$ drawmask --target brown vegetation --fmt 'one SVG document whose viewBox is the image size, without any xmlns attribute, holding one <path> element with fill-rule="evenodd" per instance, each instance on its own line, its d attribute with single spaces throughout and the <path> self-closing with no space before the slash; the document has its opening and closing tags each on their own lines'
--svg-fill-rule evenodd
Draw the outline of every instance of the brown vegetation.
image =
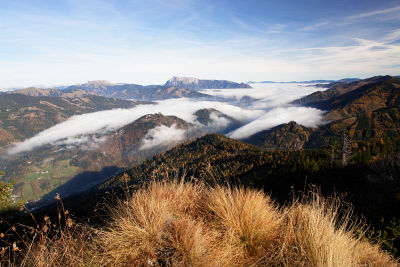
<svg viewBox="0 0 400 267">
<path fill-rule="evenodd" d="M 116 207 L 111 208 L 111 220 L 107 226 L 98 230 L 80 226 L 67 226 L 63 233 L 54 238 L 40 238 L 23 251 L 17 265 L 30 266 L 398 266 L 397 262 L 374 245 L 362 240 L 359 226 L 351 223 L 349 212 L 340 212 L 338 201 L 328 201 L 315 194 L 300 201 L 295 200 L 289 207 L 278 208 L 272 200 L 261 191 L 242 188 L 232 188 L 220 186 L 210 187 L 200 183 L 192 183 L 176 180 L 165 182 L 152 182 L 134 192 L 127 201 L 123 201 Z"/>
</svg>

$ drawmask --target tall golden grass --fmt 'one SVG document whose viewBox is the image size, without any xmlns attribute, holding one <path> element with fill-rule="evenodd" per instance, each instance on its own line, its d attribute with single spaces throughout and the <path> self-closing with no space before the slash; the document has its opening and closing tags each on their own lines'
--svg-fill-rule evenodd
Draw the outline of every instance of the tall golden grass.
<svg viewBox="0 0 400 267">
<path fill-rule="evenodd" d="M 127 201 L 123 201 L 110 209 L 112 218 L 107 227 L 97 230 L 81 226 L 72 226 L 68 233 L 49 240 L 32 241 L 30 249 L 25 251 L 15 265 L 32 266 L 333 266 L 399 266 L 397 262 L 377 246 L 360 239 L 359 226 L 351 222 L 349 213 L 338 215 L 340 211 L 338 201 L 329 201 L 315 194 L 302 200 L 294 200 L 289 207 L 279 207 L 260 190 L 219 186 L 210 187 L 200 183 L 192 183 L 175 180 L 162 182 L 152 182 L 135 191 Z"/>
</svg>

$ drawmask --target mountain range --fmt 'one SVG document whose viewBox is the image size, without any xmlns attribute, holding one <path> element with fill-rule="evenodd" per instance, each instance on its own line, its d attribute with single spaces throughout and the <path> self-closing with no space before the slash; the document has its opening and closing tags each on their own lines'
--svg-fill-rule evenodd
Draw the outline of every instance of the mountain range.
<svg viewBox="0 0 400 267">
<path fill-rule="evenodd" d="M 200 164 L 200 166 L 218 166 L 218 168 L 225 166 L 224 161 L 233 161 L 229 154 L 240 157 L 241 152 L 248 157 L 253 157 L 254 153 L 259 154 L 268 153 L 258 149 L 257 147 L 271 151 L 302 151 L 306 148 L 327 148 L 328 154 L 325 160 L 332 156 L 331 148 L 336 149 L 336 160 L 340 159 L 342 138 L 345 132 L 352 141 L 354 150 L 363 153 L 374 146 L 375 158 L 380 153 L 384 154 L 393 153 L 399 149 L 396 145 L 400 136 L 400 78 L 388 76 L 380 76 L 358 81 L 354 81 L 350 83 L 346 81 L 340 85 L 335 85 L 327 91 L 317 92 L 293 102 L 295 104 L 305 104 L 309 106 L 321 108 L 327 111 L 324 118 L 327 124 L 317 128 L 308 128 L 293 122 L 277 126 L 271 129 L 259 132 L 241 141 L 256 145 L 256 147 L 251 147 L 236 141 L 225 139 L 221 136 L 209 136 L 205 139 L 201 139 L 186 145 L 182 145 L 158 156 L 153 159 L 157 163 L 144 163 L 155 168 L 167 165 L 181 164 L 185 166 L 192 164 Z M 144 178 L 148 172 L 152 174 L 153 170 L 142 167 L 130 170 L 126 173 L 135 180 Z M 226 176 L 224 169 L 216 171 L 221 175 L 228 177 L 240 176 L 240 173 L 257 162 L 263 162 L 259 159 L 255 158 L 245 165 L 231 172 L 235 174 Z M 189 173 L 195 177 L 202 177 L 206 174 L 201 173 L 199 166 L 189 168 Z M 212 152 L 203 150 L 197 147 L 205 142 L 217 143 L 216 147 L 210 147 Z M 188 151 L 203 151 L 207 157 L 201 156 L 196 160 L 197 156 Z M 119 180 L 117 176 L 106 183 L 112 186 Z M 206 163 L 208 157 L 212 158 L 214 163 Z M 135 173 L 139 170 L 143 173 Z M 222 155 L 216 156 L 217 152 Z M 223 145 L 219 142 L 227 143 Z"/>
<path fill-rule="evenodd" d="M 61 122 L 74 115 L 116 108 L 130 108 L 142 102 L 138 101 L 124 100 L 103 97 L 101 96 L 87 94 L 80 97 L 54 97 L 45 94 L 57 92 L 56 90 L 44 90 L 39 91 L 30 89 L 25 91 L 27 93 L 35 93 L 36 97 L 19 93 L 7 94 L 0 95 L 0 147 L 14 142 L 21 141 L 34 135 L 56 124 Z M 42 96 L 39 92 L 43 92 L 46 96 Z"/>
<path fill-rule="evenodd" d="M 359 81 L 335 85 L 331 88 L 325 91 L 316 92 L 291 103 L 301 105 L 319 108 L 326 111 L 324 118 L 325 124 L 317 128 L 308 128 L 292 122 L 263 131 L 245 139 L 244 141 L 269 149 L 298 149 L 309 148 L 328 147 L 335 143 L 340 143 L 346 131 L 350 138 L 355 142 L 364 142 L 369 140 L 373 140 L 400 136 L 400 79 L 395 77 L 387 76 L 379 76 Z"/>
<path fill-rule="evenodd" d="M 73 140 L 67 139 L 45 145 L 35 150 L 1 160 L 0 167 L 6 174 L 2 179 L 6 181 L 16 180 L 14 192 L 20 197 L 37 202 L 32 202 L 27 206 L 38 215 L 49 214 L 55 210 L 54 197 L 61 193 L 65 207 L 82 219 L 105 215 L 104 211 L 95 208 L 111 195 L 118 199 L 123 198 L 127 189 L 132 190 L 149 181 L 181 177 L 189 181 L 201 180 L 211 186 L 216 184 L 243 185 L 262 189 L 283 205 L 293 197 L 301 196 L 308 188 L 317 187 L 324 196 L 338 195 L 353 206 L 356 214 L 361 216 L 378 229 L 387 229 L 389 220 L 399 219 L 400 161 L 400 79 L 392 76 L 379 76 L 361 80 L 347 80 L 331 83 L 330 87 L 293 101 L 290 105 L 322 109 L 324 113 L 320 127 L 306 127 L 293 121 L 260 131 L 241 140 L 231 139 L 223 135 L 241 127 L 244 123 L 215 108 L 199 108 L 193 112 L 191 121 L 176 116 L 150 112 L 117 129 L 89 134 Z M 0 95 L 2 143 L 6 144 L 25 139 L 76 114 L 115 108 L 128 108 L 151 102 L 131 101 L 101 96 L 118 92 L 127 95 L 148 90 L 144 99 L 160 99 L 186 96 L 182 92 L 201 93 L 194 89 L 178 89 L 170 84 L 144 88 L 133 85 L 112 85 L 103 81 L 60 90 L 47 90 L 31 88 L 15 93 Z M 202 83 L 189 79 L 171 79 L 171 82 Z M 248 96 L 246 104 L 251 106 L 255 101 Z M 117 86 L 126 86 L 132 89 L 117 90 Z M 204 95 L 193 95 L 194 98 L 204 98 Z"/>
<path fill-rule="evenodd" d="M 248 84 L 257 83 L 302 83 L 306 84 L 308 83 L 317 84 L 317 86 L 330 88 L 333 84 L 341 83 L 345 83 L 357 81 L 358 81 L 362 80 L 358 78 L 342 78 L 344 79 L 336 80 L 318 80 L 298 81 L 281 82 L 273 81 L 261 81 L 257 82 L 255 81 L 251 81 L 247 82 Z"/>
<path fill-rule="evenodd" d="M 89 188 L 95 184 L 100 182 L 116 172 L 131 166 L 170 148 L 176 144 L 185 140 L 198 137 L 207 132 L 213 131 L 226 133 L 240 125 L 238 121 L 214 109 L 200 109 L 195 112 L 196 124 L 187 122 L 175 116 L 165 116 L 160 113 L 146 115 L 121 128 L 107 133 L 88 135 L 81 137 L 82 141 L 80 139 L 66 140 L 41 147 L 23 154 L 5 158 L 0 161 L 0 167 L 6 174 L 4 179 L 13 179 L 16 183 L 14 193 L 18 196 L 27 200 L 37 200 L 55 188 L 66 196 Z M 226 121 L 225 126 L 218 126 L 213 124 L 215 117 Z M 74 180 L 63 187 L 58 188 L 69 180 Z M 53 196 L 47 198 L 43 201 L 52 200 Z"/>
<path fill-rule="evenodd" d="M 107 82 L 101 81 L 92 81 L 85 84 L 79 85 L 70 86 L 64 89 L 63 88 L 63 92 L 73 92 L 76 90 L 83 90 L 83 91 L 100 95 L 107 97 L 123 99 L 131 99 L 152 101 L 165 99 L 185 97 L 190 98 L 211 98 L 211 96 L 189 89 L 185 88 L 180 88 L 171 86 L 157 85 L 144 86 L 140 85 L 132 84 L 111 84 Z"/>
<path fill-rule="evenodd" d="M 67 195 L 86 189 L 106 179 L 112 174 L 133 165 L 170 148 L 177 143 L 200 136 L 208 132 L 228 133 L 244 124 L 213 108 L 198 109 L 193 115 L 196 119 L 195 124 L 183 120 L 175 116 L 165 116 L 159 113 L 146 115 L 119 129 L 106 133 L 86 136 L 84 141 L 90 145 L 74 145 L 67 140 L 63 143 L 48 145 L 20 156 L 3 160 L 0 167 L 7 173 L 5 178 L 18 177 L 16 189 L 18 195 L 31 200 L 36 199 L 72 179 L 77 186 L 70 186 L 62 192 Z M 386 139 L 398 136 L 400 127 L 399 98 L 400 79 L 389 76 L 380 76 L 358 81 L 349 82 L 345 81 L 334 85 L 326 91 L 316 92 L 293 102 L 294 105 L 302 105 L 319 108 L 326 111 L 324 117 L 325 124 L 317 128 L 309 128 L 292 122 L 261 131 L 242 140 L 268 150 L 299 150 L 313 148 L 332 148 L 336 158 L 340 157 L 340 144 L 345 132 L 358 147 L 364 147 L 367 141 L 385 139 L 385 144 L 392 142 Z M 38 96 L 28 96 L 20 94 L 5 94 L 0 96 L 4 103 L 2 113 L 2 143 L 6 144 L 27 138 L 73 115 L 99 110 L 118 107 L 125 108 L 132 107 L 143 102 L 121 100 L 99 96 L 111 90 L 109 82 L 88 82 L 85 87 L 43 91 L 32 89 L 24 91 Z M 69 94 L 74 92 L 87 92 L 80 97 L 67 97 L 62 95 L 54 96 L 58 92 Z M 173 140 L 159 138 L 168 132 L 168 136 L 175 136 Z M 51 91 L 53 96 L 39 96 Z M 215 119 L 225 122 L 215 125 Z M 154 94 L 165 96 L 165 91 L 161 92 Z"/>
<path fill-rule="evenodd" d="M 92 81 L 82 84 L 63 87 L 62 89 L 45 89 L 32 87 L 5 92 L 11 94 L 18 93 L 33 96 L 69 97 L 81 97 L 87 95 L 97 95 L 111 98 L 143 100 L 150 101 L 174 98 L 186 97 L 187 98 L 206 98 L 211 99 L 212 97 L 206 94 L 198 92 L 196 91 L 203 89 L 207 89 L 248 88 L 252 88 L 248 85 L 243 83 L 239 83 L 223 80 L 201 80 L 196 78 L 178 77 L 173 77 L 163 85 L 150 85 L 146 86 L 135 84 L 114 84 L 104 80 Z"/>
</svg>

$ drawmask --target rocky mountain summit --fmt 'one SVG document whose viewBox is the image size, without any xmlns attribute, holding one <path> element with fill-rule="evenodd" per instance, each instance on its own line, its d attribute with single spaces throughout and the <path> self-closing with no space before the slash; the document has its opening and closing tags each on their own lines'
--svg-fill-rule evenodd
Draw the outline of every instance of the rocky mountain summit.
<svg viewBox="0 0 400 267">
<path fill-rule="evenodd" d="M 197 78 L 189 77 L 178 77 L 174 76 L 169 80 L 165 83 L 165 86 L 170 86 L 186 88 L 195 90 L 208 89 L 217 89 L 240 88 L 251 88 L 251 86 L 247 84 L 243 83 L 238 83 L 230 81 L 224 80 L 202 80 Z"/>
</svg>

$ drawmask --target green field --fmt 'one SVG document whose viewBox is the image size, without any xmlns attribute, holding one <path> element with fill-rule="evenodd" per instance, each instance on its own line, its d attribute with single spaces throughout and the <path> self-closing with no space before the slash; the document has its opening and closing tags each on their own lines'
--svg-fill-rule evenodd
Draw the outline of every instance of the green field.
<svg viewBox="0 0 400 267">
<path fill-rule="evenodd" d="M 29 183 L 25 183 L 23 186 L 22 195 L 23 193 L 23 198 L 26 200 L 30 200 L 34 199 L 35 195 L 34 197 L 34 192 L 31 184 Z"/>
<path fill-rule="evenodd" d="M 43 163 L 39 166 L 32 166 L 29 170 L 29 172 L 24 175 L 21 180 L 23 181 L 22 192 L 22 197 L 26 200 L 34 200 L 41 197 L 55 188 L 63 184 L 79 172 L 79 167 L 69 165 L 71 160 L 72 159 L 67 159 L 63 160 Z"/>
<path fill-rule="evenodd" d="M 71 159 L 67 159 L 65 160 L 59 161 L 54 164 L 52 171 L 52 177 L 55 178 L 60 178 L 69 177 L 75 175 L 79 169 L 79 167 L 73 166 L 70 165 L 70 163 Z"/>
</svg>

